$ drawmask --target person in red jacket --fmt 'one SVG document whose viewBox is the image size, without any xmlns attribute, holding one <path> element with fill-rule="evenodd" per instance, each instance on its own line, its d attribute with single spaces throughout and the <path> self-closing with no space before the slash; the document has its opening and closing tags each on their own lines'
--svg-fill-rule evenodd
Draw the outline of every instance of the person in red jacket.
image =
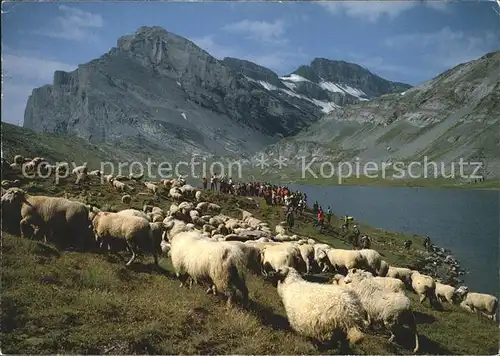
<svg viewBox="0 0 500 356">
<path fill-rule="evenodd" d="M 318 212 L 317 219 L 320 226 L 320 232 L 322 232 L 324 223 L 324 213 L 320 206 Z"/>
</svg>

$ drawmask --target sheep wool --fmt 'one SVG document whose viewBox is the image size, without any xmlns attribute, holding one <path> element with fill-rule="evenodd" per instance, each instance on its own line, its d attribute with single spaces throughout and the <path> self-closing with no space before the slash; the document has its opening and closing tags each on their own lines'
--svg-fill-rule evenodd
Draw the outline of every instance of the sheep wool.
<svg viewBox="0 0 500 356">
<path fill-rule="evenodd" d="M 496 314 L 498 307 L 498 299 L 494 296 L 488 294 L 480 293 L 469 292 L 459 306 L 471 312 L 477 311 L 481 312 L 496 322 L 497 318 Z"/>
<path fill-rule="evenodd" d="M 170 254 L 177 277 L 181 280 L 182 287 L 190 276 L 194 281 L 204 281 L 209 283 L 214 292 L 221 292 L 227 296 L 227 303 L 230 307 L 237 291 L 241 292 L 245 305 L 248 300 L 248 290 L 245 283 L 245 276 L 246 268 L 245 257 L 242 249 L 228 242 L 222 242 L 216 241 L 203 237 L 199 232 L 193 231 L 179 233 L 172 237 Z"/>
<path fill-rule="evenodd" d="M 394 327 L 407 324 L 414 334 L 415 340 L 415 344 L 414 353 L 418 352 L 419 347 L 419 343 L 415 319 L 411 309 L 410 299 L 402 293 L 394 293 L 383 288 L 374 281 L 374 278 L 366 278 L 365 273 L 354 273 L 350 272 L 344 281 L 356 292 L 360 299 L 363 307 L 366 311 L 369 319 L 369 323 L 376 321 L 383 322 L 384 326 L 390 331 L 389 343 L 393 341 L 395 337 L 394 332 Z"/>
<path fill-rule="evenodd" d="M 283 303 L 290 325 L 297 333 L 323 341 L 337 339 L 342 342 L 348 340 L 353 343 L 360 341 L 364 336 L 360 330 L 365 320 L 364 313 L 360 300 L 354 292 L 342 287 L 305 281 L 294 268 L 285 267 L 277 271 L 277 275 L 279 279 L 277 287 L 278 293 Z"/>
</svg>

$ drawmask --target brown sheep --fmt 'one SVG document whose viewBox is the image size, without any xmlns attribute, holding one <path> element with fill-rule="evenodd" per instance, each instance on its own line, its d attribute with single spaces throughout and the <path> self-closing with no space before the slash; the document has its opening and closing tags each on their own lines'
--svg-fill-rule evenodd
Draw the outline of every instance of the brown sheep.
<svg viewBox="0 0 500 356">
<path fill-rule="evenodd" d="M 81 247 L 86 247 L 90 241 L 89 218 L 89 209 L 85 204 L 63 198 L 43 196 L 31 196 L 21 189 L 17 188 L 11 188 L 7 192 L 1 199 L 8 202 L 13 210 L 20 212 L 20 230 L 22 236 L 32 235 L 38 233 L 43 234 L 45 242 L 50 235 L 50 239 L 59 242 L 64 245 L 75 245 Z"/>
</svg>

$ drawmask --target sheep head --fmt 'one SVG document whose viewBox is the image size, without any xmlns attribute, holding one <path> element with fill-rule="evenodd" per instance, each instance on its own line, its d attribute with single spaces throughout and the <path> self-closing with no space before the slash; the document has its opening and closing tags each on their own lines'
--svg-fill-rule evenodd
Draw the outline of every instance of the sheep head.
<svg viewBox="0 0 500 356">
<path fill-rule="evenodd" d="M 11 188 L 6 191 L 6 193 L 1 197 L 2 201 L 5 201 L 12 204 L 19 204 L 24 201 L 25 201 L 26 197 L 26 192 L 23 190 L 19 188 Z"/>
</svg>

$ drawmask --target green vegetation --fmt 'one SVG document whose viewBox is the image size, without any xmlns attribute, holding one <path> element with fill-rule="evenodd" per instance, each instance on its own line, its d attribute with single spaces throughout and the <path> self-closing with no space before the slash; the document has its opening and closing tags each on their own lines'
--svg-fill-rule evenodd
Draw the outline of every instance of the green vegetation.
<svg viewBox="0 0 500 356">
<path fill-rule="evenodd" d="M 249 277 L 248 285 L 252 302 L 248 309 L 236 307 L 227 311 L 224 300 L 205 294 L 204 288 L 181 289 L 166 255 L 159 261 L 165 271 L 160 273 L 154 269 L 152 256 L 141 256 L 135 264 L 127 268 L 125 264 L 128 254 L 85 253 L 59 250 L 52 246 L 3 232 L 2 237 L 1 344 L 3 353 L 12 354 L 34 353 L 123 354 L 311 354 L 338 353 L 337 349 L 321 350 L 310 340 L 300 336 L 290 330 L 282 304 L 274 286 L 257 277 Z M 492 321 L 472 315 L 455 306 L 445 305 L 443 310 L 431 310 L 426 303 L 420 306 L 414 293 L 409 292 L 418 325 L 422 354 L 496 354 L 498 350 L 498 326 Z M 67 197 L 115 210 L 126 208 L 120 200 L 120 196 L 107 184 L 101 185 L 96 178 L 77 187 L 70 178 L 55 186 L 52 179 L 23 182 L 23 187 L 32 193 Z M 421 266 L 426 255 L 422 248 L 422 238 L 384 231 L 361 224 L 361 231 L 372 236 L 373 247 L 381 252 L 390 264 L 415 268 Z M 224 214 L 241 217 L 240 207 L 273 225 L 284 219 L 284 209 L 266 205 L 262 199 L 239 197 L 204 191 L 206 199 L 222 205 Z M 388 334 L 382 330 L 368 333 L 366 339 L 348 352 L 358 354 L 410 354 L 413 340 L 408 330 L 398 335 L 398 344 L 387 343 Z M 348 247 L 347 237 L 336 233 L 341 222 L 334 216 L 328 234 L 321 234 L 312 227 L 313 215 L 306 212 L 302 217 L 297 218 L 293 233 L 329 243 L 336 247 Z M 171 204 L 163 189 L 159 201 L 152 201 L 149 195 L 134 195 L 132 207 L 141 208 L 143 203 L 149 202 L 166 209 Z M 403 242 L 407 238 L 414 242 L 410 252 L 403 249 Z M 139 183 L 132 183 L 139 194 L 145 192 Z M 315 279 L 324 281 L 328 276 L 314 275 Z M 16 176 L 10 175 L 4 178 L 12 179 Z"/>
</svg>

